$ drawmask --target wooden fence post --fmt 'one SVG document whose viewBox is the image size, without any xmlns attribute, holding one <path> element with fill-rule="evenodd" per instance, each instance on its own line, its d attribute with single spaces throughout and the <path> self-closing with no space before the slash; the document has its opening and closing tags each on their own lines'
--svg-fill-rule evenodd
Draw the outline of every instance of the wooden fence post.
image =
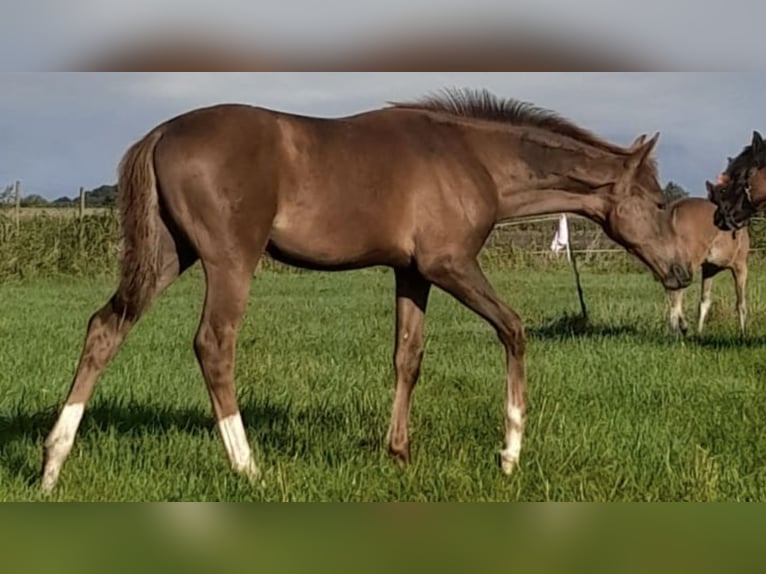
<svg viewBox="0 0 766 574">
<path fill-rule="evenodd" d="M 85 189 L 81 185 L 79 192 L 79 217 L 81 221 L 84 217 L 85 213 L 86 200 L 85 195 Z"/>
<path fill-rule="evenodd" d="M 14 184 L 15 204 L 15 220 L 17 233 L 20 228 L 20 221 L 21 199 L 21 186 L 20 181 L 16 180 Z"/>
</svg>

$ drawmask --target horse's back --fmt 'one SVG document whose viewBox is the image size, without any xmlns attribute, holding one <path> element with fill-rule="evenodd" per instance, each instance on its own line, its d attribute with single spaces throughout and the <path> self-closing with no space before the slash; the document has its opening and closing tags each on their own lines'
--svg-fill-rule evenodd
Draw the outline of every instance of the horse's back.
<svg viewBox="0 0 766 574">
<path fill-rule="evenodd" d="M 417 243 L 440 242 L 446 237 L 474 234 L 474 227 L 480 227 L 479 236 L 490 231 L 496 216 L 497 194 L 484 166 L 467 150 L 459 126 L 433 119 L 429 114 L 388 108 L 343 118 L 329 119 L 295 115 L 242 105 L 222 105 L 186 113 L 162 126 L 163 135 L 156 148 L 155 163 L 165 202 L 177 216 L 204 223 L 216 235 L 222 227 L 242 235 L 248 228 L 269 226 L 270 249 L 286 261 L 322 268 L 380 265 L 409 266 Z"/>
</svg>

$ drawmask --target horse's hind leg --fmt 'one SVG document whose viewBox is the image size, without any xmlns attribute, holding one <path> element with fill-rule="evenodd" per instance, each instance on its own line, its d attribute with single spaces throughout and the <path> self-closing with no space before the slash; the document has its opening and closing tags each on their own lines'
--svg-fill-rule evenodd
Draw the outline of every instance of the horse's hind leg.
<svg viewBox="0 0 766 574">
<path fill-rule="evenodd" d="M 735 282 L 737 311 L 740 329 L 740 333 L 744 336 L 746 334 L 747 312 L 746 288 L 748 273 L 747 263 L 743 265 L 738 265 L 732 269 L 732 274 Z"/>
<path fill-rule="evenodd" d="M 502 470 L 507 474 L 511 474 L 519 462 L 525 423 L 525 389 L 526 385 L 524 360 L 525 350 L 525 336 L 522 322 L 519 316 L 499 299 L 475 259 L 457 256 L 436 257 L 424 266 L 423 271 L 425 277 L 455 297 L 459 301 L 489 322 L 495 329 L 506 351 L 507 361 L 507 388 L 505 418 L 506 428 L 504 449 L 501 453 Z"/>
<path fill-rule="evenodd" d="M 103 307 L 92 316 L 89 322 L 84 346 L 74 380 L 64 406 L 54 427 L 45 441 L 42 486 L 44 491 L 49 492 L 55 487 L 62 467 L 74 443 L 75 437 L 87 403 L 100 375 L 117 352 L 131 329 L 141 317 L 128 315 L 121 301 L 120 294 L 116 293 Z M 163 225 L 161 234 L 162 256 L 162 270 L 152 296 L 154 298 L 163 291 L 186 269 L 194 262 L 195 258 L 190 252 L 177 246 L 167 230 Z"/>
<path fill-rule="evenodd" d="M 702 334 L 705 322 L 712 305 L 712 294 L 713 278 L 720 272 L 720 268 L 709 264 L 704 264 L 702 270 L 702 280 L 701 295 L 699 309 L 698 334 Z"/>
<path fill-rule="evenodd" d="M 203 260 L 207 283 L 206 297 L 202 318 L 194 343 L 194 347 L 209 393 L 221 436 L 232 468 L 252 481 L 258 478 L 259 472 L 246 436 L 235 392 L 235 355 L 238 329 L 246 307 L 253 273 L 258 261 L 245 265 L 233 261 L 218 265 L 208 264 Z"/>
<path fill-rule="evenodd" d="M 409 419 L 412 392 L 418 380 L 423 354 L 423 332 L 424 318 L 431 284 L 416 270 L 396 270 L 396 337 L 394 359 L 396 378 L 396 388 L 388 436 L 389 452 L 397 458 L 406 463 L 410 460 Z"/>
</svg>

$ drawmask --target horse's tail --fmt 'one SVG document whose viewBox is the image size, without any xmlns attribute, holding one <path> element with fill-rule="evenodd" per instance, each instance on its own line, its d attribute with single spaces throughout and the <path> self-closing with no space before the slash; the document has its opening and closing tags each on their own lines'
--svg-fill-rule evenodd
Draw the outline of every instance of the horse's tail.
<svg viewBox="0 0 766 574">
<path fill-rule="evenodd" d="M 124 314 L 135 318 L 147 307 L 155 290 L 160 272 L 160 242 L 159 227 L 160 223 L 158 193 L 154 162 L 154 150 L 162 135 L 162 129 L 158 128 L 131 147 L 122 159 L 119 167 L 118 204 L 123 241 L 120 281 L 117 297 L 124 308 Z"/>
</svg>

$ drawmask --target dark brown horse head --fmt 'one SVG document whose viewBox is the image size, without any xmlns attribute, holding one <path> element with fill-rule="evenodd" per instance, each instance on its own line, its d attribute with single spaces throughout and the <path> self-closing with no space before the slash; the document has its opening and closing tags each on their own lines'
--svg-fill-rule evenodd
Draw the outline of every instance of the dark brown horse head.
<svg viewBox="0 0 766 574">
<path fill-rule="evenodd" d="M 647 142 L 644 135 L 636 140 L 625 162 L 625 170 L 614 186 L 615 202 L 609 213 L 605 228 L 608 235 L 647 265 L 659 281 L 668 289 L 686 288 L 692 280 L 693 273 L 685 245 L 675 233 L 673 223 L 673 210 L 666 206 L 652 154 L 659 140 L 659 134 Z"/>
<path fill-rule="evenodd" d="M 716 185 L 709 186 L 709 198 L 715 203 L 718 208 L 715 215 L 715 222 L 718 227 L 724 230 L 735 230 L 744 227 L 752 216 L 766 208 L 766 145 L 760 133 L 756 131 L 753 135 L 753 139 L 751 145 L 745 148 L 739 156 L 730 160 L 727 170 L 720 176 Z"/>
<path fill-rule="evenodd" d="M 710 202 L 716 203 L 720 200 L 720 196 L 724 186 L 720 184 L 715 184 L 709 181 L 706 181 L 706 185 L 707 197 Z"/>
</svg>

